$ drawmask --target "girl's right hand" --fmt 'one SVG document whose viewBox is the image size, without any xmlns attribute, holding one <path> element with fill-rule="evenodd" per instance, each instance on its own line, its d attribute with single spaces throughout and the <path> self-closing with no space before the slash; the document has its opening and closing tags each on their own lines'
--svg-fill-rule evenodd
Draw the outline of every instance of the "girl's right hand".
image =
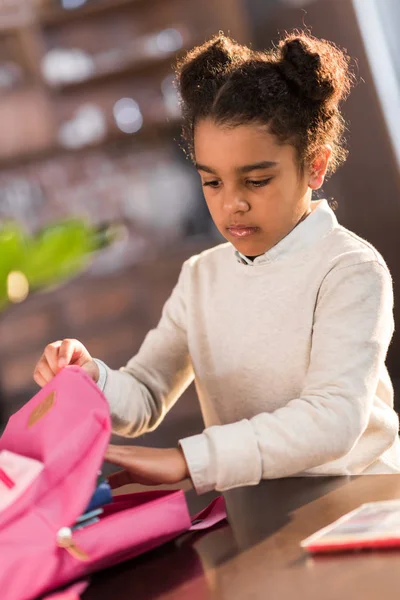
<svg viewBox="0 0 400 600">
<path fill-rule="evenodd" d="M 89 376 L 97 383 L 99 376 L 99 370 L 97 365 L 83 344 L 75 339 L 65 339 L 51 343 L 47 345 L 42 355 L 35 368 L 33 377 L 36 383 L 41 387 L 45 385 L 64 367 L 68 365 L 76 365 L 84 369 Z"/>
</svg>

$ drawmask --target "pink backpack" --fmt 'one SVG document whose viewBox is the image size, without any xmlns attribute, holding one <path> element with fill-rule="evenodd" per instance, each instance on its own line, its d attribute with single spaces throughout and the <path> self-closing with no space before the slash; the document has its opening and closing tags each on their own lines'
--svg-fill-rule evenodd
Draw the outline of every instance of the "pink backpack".
<svg viewBox="0 0 400 600">
<path fill-rule="evenodd" d="M 117 496 L 112 503 L 106 506 L 99 522 L 70 534 L 69 528 L 84 511 L 92 495 L 111 433 L 109 410 L 106 399 L 93 381 L 79 367 L 66 367 L 19 411 L 11 417 L 0 441 L 0 578 L 1 600 L 29 600 L 76 580 L 90 573 L 124 561 L 166 542 L 189 530 L 206 528 L 226 518 L 224 504 L 221 497 L 194 519 L 196 524 L 192 525 L 183 491 L 152 491 Z"/>
</svg>

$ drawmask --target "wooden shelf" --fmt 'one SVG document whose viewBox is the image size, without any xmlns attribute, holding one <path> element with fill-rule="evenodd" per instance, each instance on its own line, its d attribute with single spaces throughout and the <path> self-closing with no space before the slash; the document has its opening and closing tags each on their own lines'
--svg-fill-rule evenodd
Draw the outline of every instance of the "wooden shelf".
<svg viewBox="0 0 400 600">
<path fill-rule="evenodd" d="M 110 148 L 138 143 L 158 141 L 168 135 L 172 135 L 179 127 L 182 122 L 178 119 L 173 119 L 158 122 L 150 123 L 142 128 L 139 132 L 132 134 L 127 134 L 115 129 L 109 133 L 106 138 L 100 141 L 77 148 L 69 149 L 55 143 L 45 149 L 18 155 L 17 157 L 4 158 L 0 158 L 0 171 L 4 169 L 10 168 L 62 155 L 86 153 L 98 149 Z"/>
<path fill-rule="evenodd" d="M 82 80 L 55 84 L 51 84 L 45 81 L 47 87 L 53 91 L 62 92 L 69 90 L 77 89 L 99 83 L 103 83 L 112 79 L 132 75 L 138 75 L 146 70 L 160 68 L 167 65 L 170 61 L 175 61 L 176 52 L 172 52 L 160 57 L 150 57 L 140 60 L 123 61 L 115 67 L 102 69 L 95 72 L 90 76 Z"/>
<path fill-rule="evenodd" d="M 149 0 L 98 0 L 98 2 L 91 2 L 88 0 L 87 4 L 75 9 L 64 9 L 54 6 L 54 8 L 45 8 L 38 11 L 38 19 L 41 24 L 45 26 L 55 26 L 60 25 L 84 18 L 104 14 L 121 9 L 149 2 Z"/>
<path fill-rule="evenodd" d="M 32 0 L 28 10 L 0 20 L 0 41 L 12 46 L 13 51 L 2 53 L 23 68 L 25 80 L 22 84 L 25 93 L 20 94 L 20 86 L 9 92 L 18 92 L 19 105 L 7 97 L 3 103 L 3 120 L 0 124 L 5 128 L 10 124 L 19 123 L 18 114 L 31 114 L 32 103 L 28 94 L 38 88 L 47 106 L 32 117 L 34 135 L 29 138 L 31 148 L 42 148 L 40 127 L 44 128 L 46 121 L 52 122 L 50 135 L 46 129 L 49 147 L 39 150 L 27 150 L 23 132 L 17 127 L 21 142 L 14 133 L 11 126 L 9 154 L 0 159 L 0 170 L 53 156 L 54 154 L 90 151 L 94 146 L 88 146 L 75 150 L 68 150 L 60 147 L 55 143 L 58 118 L 63 118 L 75 104 L 85 102 L 87 97 L 103 94 L 102 98 L 109 111 L 110 98 L 104 87 L 116 88 L 118 95 L 126 84 L 127 90 L 135 89 L 135 83 L 142 90 L 149 80 L 149 96 L 153 97 L 152 89 L 157 90 L 167 72 L 172 73 L 172 66 L 176 60 L 176 52 L 155 56 L 146 57 L 140 51 L 117 55 L 117 63 L 96 60 L 95 51 L 104 52 L 111 46 L 118 46 L 120 26 L 124 32 L 124 20 L 134 18 L 139 21 L 138 36 L 152 35 L 166 23 L 181 21 L 184 28 L 184 48 L 201 43 L 206 32 L 211 27 L 229 29 L 238 39 L 244 36 L 239 33 L 245 30 L 241 0 L 203 0 L 200 13 L 197 6 L 185 0 L 89 0 L 78 9 L 63 9 L 59 0 Z M 50 47 L 68 47 L 71 39 L 71 47 L 85 46 L 86 36 L 94 36 L 98 35 L 98 43 L 92 38 L 88 40 L 87 51 L 93 53 L 97 70 L 83 80 L 53 84 L 45 80 L 42 71 L 42 61 Z M 156 140 L 159 130 L 167 128 L 158 124 L 144 126 L 143 130 L 133 135 L 111 133 L 99 146 L 144 138 Z M 115 15 L 118 26 L 111 26 L 107 37 L 108 23 L 112 21 Z M 125 38 L 129 44 L 131 36 L 129 27 Z M 78 28 L 81 19 L 85 19 L 85 27 Z M 102 31 L 107 39 L 102 44 Z M 177 126 L 175 121 L 169 128 Z M 79 30 L 77 35 L 72 31 Z"/>
<path fill-rule="evenodd" d="M 33 24 L 33 19 L 28 17 L 20 17 L 11 19 L 4 18 L 3 15 L 0 15 L 0 37 L 12 35 L 18 35 L 21 29 L 28 27 Z"/>
<path fill-rule="evenodd" d="M 0 36 L 17 33 L 22 28 L 24 28 L 33 24 L 35 19 L 35 12 L 33 7 L 29 7 L 23 8 L 21 7 L 20 12 L 16 11 L 12 13 L 7 13 L 4 9 L 0 9 Z"/>
</svg>

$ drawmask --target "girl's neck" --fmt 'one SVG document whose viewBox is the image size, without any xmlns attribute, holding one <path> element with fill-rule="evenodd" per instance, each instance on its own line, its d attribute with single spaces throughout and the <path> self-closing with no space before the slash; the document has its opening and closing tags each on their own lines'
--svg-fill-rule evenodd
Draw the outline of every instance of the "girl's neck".
<svg viewBox="0 0 400 600">
<path fill-rule="evenodd" d="M 311 206 L 309 206 L 302 216 L 295 225 L 284 237 L 286 237 L 292 231 L 303 221 L 311 214 L 312 210 Z M 258 255 L 256 256 L 247 256 L 245 257 L 252 261 L 258 256 L 262 256 L 260 255 Z"/>
</svg>

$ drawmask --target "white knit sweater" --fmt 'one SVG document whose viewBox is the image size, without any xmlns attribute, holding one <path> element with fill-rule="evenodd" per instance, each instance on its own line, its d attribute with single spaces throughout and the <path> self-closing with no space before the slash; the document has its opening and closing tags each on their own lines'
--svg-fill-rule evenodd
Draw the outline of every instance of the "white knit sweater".
<svg viewBox="0 0 400 600">
<path fill-rule="evenodd" d="M 385 365 L 385 357 L 393 332 L 391 276 L 382 258 L 371 245 L 339 225 L 327 201 L 312 202 L 313 212 L 273 248 L 249 265 L 242 263 L 229 242 L 190 258 L 184 263 L 178 282 L 165 306 L 158 326 L 147 335 L 137 355 L 119 372 L 107 368 L 104 392 L 109 402 L 115 431 L 123 435 L 136 436 L 156 428 L 194 378 L 206 428 L 202 434 L 180 440 L 196 490 L 200 493 L 213 489 L 224 490 L 238 486 L 257 484 L 263 478 L 275 478 L 298 475 L 331 475 L 400 472 L 400 445 L 398 435 L 398 418 L 393 408 L 393 390 Z"/>
</svg>

